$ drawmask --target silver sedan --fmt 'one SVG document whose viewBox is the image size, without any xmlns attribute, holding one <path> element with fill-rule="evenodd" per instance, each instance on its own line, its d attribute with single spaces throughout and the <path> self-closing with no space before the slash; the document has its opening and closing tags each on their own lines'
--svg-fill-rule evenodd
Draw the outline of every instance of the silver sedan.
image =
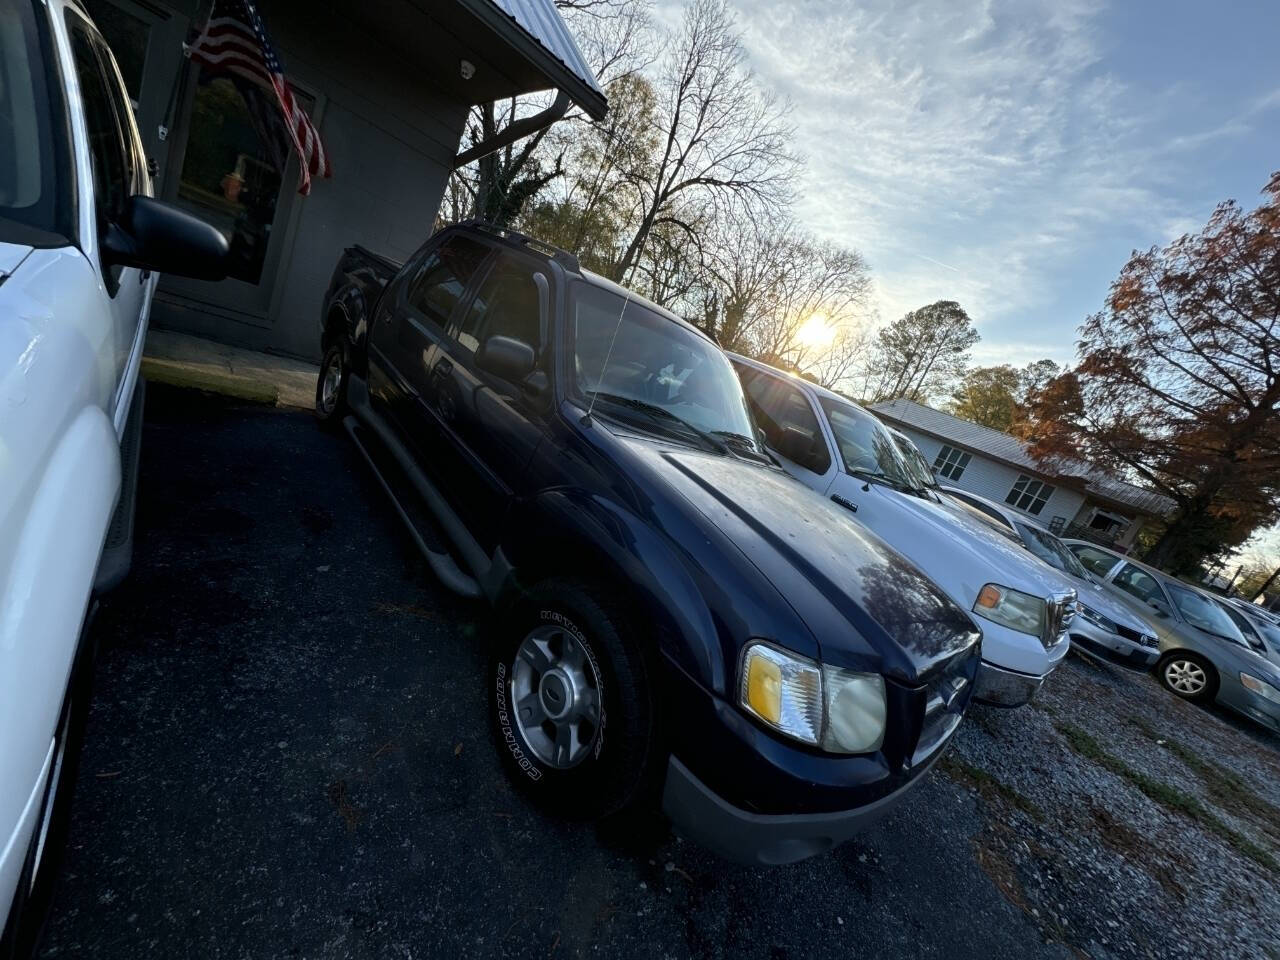
<svg viewBox="0 0 1280 960">
<path fill-rule="evenodd" d="M 1197 702 L 1215 701 L 1280 734 L 1280 666 L 1268 659 L 1265 650 L 1255 650 L 1217 598 L 1157 570 L 1095 544 L 1077 540 L 1065 540 L 1071 550 L 1094 575 L 1155 613 L 1151 622 L 1159 635 L 1160 655 L 1154 670 L 1161 684 L 1178 697 Z"/>
</svg>

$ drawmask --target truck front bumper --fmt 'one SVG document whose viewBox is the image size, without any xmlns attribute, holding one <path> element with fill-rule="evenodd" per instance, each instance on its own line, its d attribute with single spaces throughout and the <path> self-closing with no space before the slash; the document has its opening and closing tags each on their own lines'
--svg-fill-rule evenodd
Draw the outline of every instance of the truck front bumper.
<svg viewBox="0 0 1280 960">
<path fill-rule="evenodd" d="M 1025 674 L 999 667 L 984 659 L 979 666 L 973 698 L 977 701 L 989 705 L 1003 707 L 1018 707 L 1030 702 L 1043 684 L 1045 677 Z"/>
<path fill-rule="evenodd" d="M 670 756 L 662 804 L 663 810 L 681 833 L 727 860 L 756 865 L 775 865 L 799 861 L 827 851 L 868 828 L 892 810 L 945 752 L 939 749 L 922 769 L 895 791 L 852 810 L 801 814 L 759 814 L 734 806 L 702 782 L 675 756 Z"/>
</svg>

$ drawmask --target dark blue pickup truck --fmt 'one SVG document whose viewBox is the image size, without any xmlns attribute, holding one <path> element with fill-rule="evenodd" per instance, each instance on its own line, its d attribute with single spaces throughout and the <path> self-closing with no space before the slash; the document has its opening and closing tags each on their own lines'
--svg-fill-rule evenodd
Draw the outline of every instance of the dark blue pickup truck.
<svg viewBox="0 0 1280 960">
<path fill-rule="evenodd" d="M 438 232 L 402 267 L 355 247 L 338 264 L 325 300 L 316 411 L 322 422 L 345 427 L 365 455 L 442 585 L 491 606 L 489 698 L 499 752 L 513 780 L 550 813 L 588 819 L 657 800 L 680 830 L 728 858 L 769 864 L 797 860 L 831 848 L 891 808 L 942 753 L 969 701 L 979 657 L 980 632 L 972 620 L 914 567 L 839 508 L 786 475 L 764 453 L 731 363 L 711 339 L 662 308 L 580 267 L 573 256 L 514 233 L 469 223 Z"/>
</svg>

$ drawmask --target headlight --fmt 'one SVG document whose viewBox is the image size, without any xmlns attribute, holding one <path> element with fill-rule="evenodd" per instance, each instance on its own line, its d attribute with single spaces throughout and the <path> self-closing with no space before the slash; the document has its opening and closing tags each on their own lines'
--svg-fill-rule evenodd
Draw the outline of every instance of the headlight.
<svg viewBox="0 0 1280 960">
<path fill-rule="evenodd" d="M 982 587 L 973 607 L 973 612 L 989 620 L 1006 626 L 1014 630 L 1038 637 L 1043 636 L 1044 628 L 1045 602 L 1042 598 L 996 584 L 990 583 Z"/>
<path fill-rule="evenodd" d="M 817 745 L 821 737 L 823 708 L 820 672 L 815 661 L 759 643 L 754 643 L 747 649 L 743 662 L 740 701 L 747 710 L 780 732 L 806 743 Z"/>
<path fill-rule="evenodd" d="M 832 666 L 821 666 L 811 659 L 759 642 L 752 642 L 744 654 L 739 702 L 747 711 L 778 731 L 792 738 L 834 753 L 865 753 L 877 750 L 883 742 L 887 712 L 883 677 L 878 674 L 855 672 Z"/>
<path fill-rule="evenodd" d="M 886 705 L 884 679 L 880 674 L 859 673 L 831 666 L 823 666 L 823 673 L 827 723 L 822 742 L 823 748 L 831 752 L 864 753 L 878 750 L 883 740 L 886 724 Z"/>
<path fill-rule="evenodd" d="M 1280 704 L 1280 690 L 1268 683 L 1246 673 L 1239 674 L 1241 684 L 1247 689 L 1273 702 Z"/>
<path fill-rule="evenodd" d="M 1077 611 L 1081 617 L 1098 627 L 1109 633 L 1118 634 L 1119 631 L 1116 623 L 1110 619 L 1087 606 L 1082 602 L 1077 601 Z"/>
</svg>

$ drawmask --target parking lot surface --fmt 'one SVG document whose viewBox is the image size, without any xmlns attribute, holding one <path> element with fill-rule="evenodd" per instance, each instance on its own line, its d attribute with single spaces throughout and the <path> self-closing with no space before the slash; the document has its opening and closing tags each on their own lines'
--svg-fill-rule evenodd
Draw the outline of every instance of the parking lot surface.
<svg viewBox="0 0 1280 960">
<path fill-rule="evenodd" d="M 149 957 L 718 956 L 747 957 L 1280 956 L 1280 759 L 1276 739 L 1222 713 L 1181 704 L 1145 677 L 1068 658 L 1030 710 L 973 710 L 944 764 L 884 823 L 829 855 L 782 868 L 749 868 L 720 862 L 653 819 L 587 826 L 548 821 L 508 788 L 492 748 L 485 709 L 482 611 L 438 590 L 354 449 L 301 414 L 229 403 L 160 386 L 148 392 L 134 575 L 104 602 L 95 628 L 101 653 L 64 874 L 43 948 L 44 956 Z"/>
</svg>

